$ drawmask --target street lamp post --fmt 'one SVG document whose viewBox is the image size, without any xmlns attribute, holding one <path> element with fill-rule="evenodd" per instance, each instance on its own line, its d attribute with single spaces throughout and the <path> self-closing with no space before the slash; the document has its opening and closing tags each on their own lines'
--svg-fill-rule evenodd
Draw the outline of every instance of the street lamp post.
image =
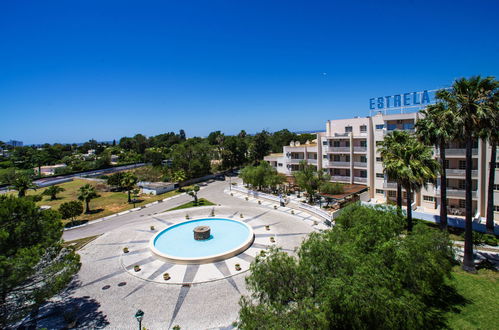
<svg viewBox="0 0 499 330">
<path fill-rule="evenodd" d="M 144 314 L 144 312 L 140 309 L 136 312 L 135 317 L 137 320 L 139 324 L 139 330 L 141 330 L 141 324 Z"/>
</svg>

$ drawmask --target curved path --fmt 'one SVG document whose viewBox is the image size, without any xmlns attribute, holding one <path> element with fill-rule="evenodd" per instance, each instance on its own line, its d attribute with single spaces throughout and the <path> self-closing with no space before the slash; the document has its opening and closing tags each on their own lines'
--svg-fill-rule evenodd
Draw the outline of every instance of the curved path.
<svg viewBox="0 0 499 330">
<path fill-rule="evenodd" d="M 202 265 L 175 265 L 159 262 L 148 249 L 145 243 L 153 236 L 150 226 L 160 230 L 175 222 L 184 221 L 186 212 L 192 217 L 210 217 L 212 207 L 203 207 L 167 212 L 163 211 L 193 199 L 186 195 L 138 211 L 65 232 L 63 237 L 68 240 L 99 234 L 103 234 L 80 250 L 82 266 L 74 283 L 67 291 L 42 308 L 38 327 L 58 328 L 63 326 L 63 312 L 74 307 L 79 316 L 78 327 L 83 329 L 105 327 L 112 329 L 136 329 L 137 325 L 134 315 L 139 308 L 146 312 L 142 324 L 149 329 L 168 329 L 178 324 L 183 329 L 228 328 L 237 318 L 241 294 L 247 294 L 245 283 L 245 271 L 257 253 L 271 245 L 270 236 L 276 236 L 276 244 L 291 254 L 309 233 L 315 230 L 308 215 L 291 214 L 290 209 L 282 208 L 275 210 L 272 205 L 265 205 L 232 196 L 223 192 L 228 186 L 228 182 L 216 181 L 206 185 L 198 195 L 220 205 L 215 207 L 216 217 L 229 217 L 244 221 L 253 227 L 257 238 L 252 247 L 235 257 L 212 264 Z M 165 272 L 170 273 L 172 278 L 170 283 L 164 281 L 161 276 Z M 141 271 L 136 273 L 132 270 L 135 264 L 141 264 Z M 239 272 L 235 270 L 234 263 L 239 263 L 243 269 Z M 131 251 L 125 255 L 122 250 L 126 245 Z M 270 225 L 271 231 L 266 233 L 265 225 Z"/>
</svg>

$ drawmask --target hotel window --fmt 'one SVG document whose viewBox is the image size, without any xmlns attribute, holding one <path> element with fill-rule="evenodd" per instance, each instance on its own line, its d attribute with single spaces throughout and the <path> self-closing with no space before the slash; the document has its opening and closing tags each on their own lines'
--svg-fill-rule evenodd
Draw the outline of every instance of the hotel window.
<svg viewBox="0 0 499 330">
<path fill-rule="evenodd" d="M 350 141 L 345 141 L 345 147 L 349 147 L 350 145 Z"/>
<path fill-rule="evenodd" d="M 365 163 L 367 162 L 367 157 L 365 156 L 361 156 L 360 158 L 360 162 Z"/>
<path fill-rule="evenodd" d="M 367 132 L 367 126 L 365 125 L 361 125 L 360 128 L 360 132 L 363 133 Z"/>
<path fill-rule="evenodd" d="M 383 161 L 382 157 L 376 157 L 376 161 L 378 162 L 382 162 Z"/>
<path fill-rule="evenodd" d="M 352 131 L 352 126 L 346 126 L 345 129 L 345 133 L 353 132 Z"/>
<path fill-rule="evenodd" d="M 449 169 L 449 163 L 450 165 L 449 160 L 445 160 L 445 168 L 448 169 Z"/>
<path fill-rule="evenodd" d="M 465 188 L 465 180 L 460 180 L 459 179 L 458 184 L 459 189 L 464 190 Z"/>
<path fill-rule="evenodd" d="M 327 155 L 323 155 L 323 159 L 327 159 L 329 157 Z"/>
<path fill-rule="evenodd" d="M 376 173 L 376 177 L 379 178 L 384 178 L 384 174 L 382 173 Z"/>
<path fill-rule="evenodd" d="M 499 184 L 494 184 L 493 186 L 493 190 L 498 191 L 499 191 Z"/>
<path fill-rule="evenodd" d="M 340 175 L 340 170 L 338 169 L 334 169 L 333 172 L 334 175 Z"/>
<path fill-rule="evenodd" d="M 459 201 L 459 207 L 461 208 L 465 208 L 466 206 L 466 200 L 462 199 L 460 200 Z"/>
<path fill-rule="evenodd" d="M 403 124 L 404 131 L 405 130 L 410 130 L 414 129 L 414 123 L 407 123 Z"/>
<path fill-rule="evenodd" d="M 350 155 L 346 155 L 345 157 L 345 161 L 348 162 L 350 162 Z"/>
<path fill-rule="evenodd" d="M 464 170 L 466 169 L 466 161 L 464 160 L 459 160 L 459 169 Z"/>
<path fill-rule="evenodd" d="M 382 124 L 374 126 L 376 127 L 376 130 L 382 130 L 384 128 L 384 124 Z"/>
<path fill-rule="evenodd" d="M 340 147 L 340 141 L 333 141 L 333 147 Z"/>
<path fill-rule="evenodd" d="M 346 176 L 350 176 L 350 170 L 348 169 L 344 172 L 346 172 Z"/>
<path fill-rule="evenodd" d="M 388 191 L 388 196 L 391 197 L 396 197 L 396 191 Z"/>
<path fill-rule="evenodd" d="M 425 201 L 434 202 L 434 197 L 432 196 L 423 195 L 423 200 Z"/>
<path fill-rule="evenodd" d="M 338 162 L 340 161 L 340 156 L 338 155 L 334 155 L 333 157 L 333 161 Z"/>
<path fill-rule="evenodd" d="M 367 141 L 363 140 L 360 141 L 360 146 L 363 147 L 367 147 Z"/>
<path fill-rule="evenodd" d="M 278 163 L 278 166 L 281 167 L 284 165 L 282 163 Z"/>
<path fill-rule="evenodd" d="M 376 189 L 376 193 L 379 194 L 384 194 L 384 190 L 378 189 Z"/>
<path fill-rule="evenodd" d="M 363 170 L 361 170 L 360 173 L 360 177 L 363 178 L 367 178 L 367 171 Z"/>
<path fill-rule="evenodd" d="M 395 124 L 388 124 L 387 127 L 388 130 L 391 131 L 396 129 L 397 127 L 397 125 Z"/>
<path fill-rule="evenodd" d="M 324 146 L 327 146 L 328 143 L 327 140 L 324 140 L 323 143 Z"/>
<path fill-rule="evenodd" d="M 499 212 L 499 206 L 494 206 L 494 212 Z"/>
</svg>

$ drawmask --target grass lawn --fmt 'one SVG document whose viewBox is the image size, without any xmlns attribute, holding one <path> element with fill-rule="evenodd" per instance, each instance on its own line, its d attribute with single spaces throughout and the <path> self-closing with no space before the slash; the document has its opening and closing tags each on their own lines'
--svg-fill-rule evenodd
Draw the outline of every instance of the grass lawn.
<svg viewBox="0 0 499 330">
<path fill-rule="evenodd" d="M 448 313 L 448 326 L 452 329 L 499 329 L 498 307 L 499 305 L 499 272 L 484 269 L 479 270 L 477 274 L 470 274 L 465 272 L 459 267 L 455 267 L 453 271 L 453 278 L 451 281 L 455 286 L 458 293 L 464 297 L 468 301 L 462 306 L 458 306 L 457 311 Z"/>
<path fill-rule="evenodd" d="M 90 201 L 90 210 L 93 212 L 89 214 L 84 214 L 77 219 L 80 220 L 93 220 L 135 207 L 127 202 L 128 197 L 126 192 L 112 192 L 104 191 L 107 187 L 103 182 L 80 179 L 76 179 L 72 181 L 58 185 L 66 190 L 59 194 L 57 200 L 51 201 L 49 196 L 43 196 L 42 201 L 38 202 L 37 205 L 48 205 L 57 210 L 62 203 L 77 199 L 77 192 L 80 187 L 88 183 L 96 187 L 99 197 Z M 138 199 L 142 201 L 134 204 L 137 207 L 159 200 L 178 194 L 178 191 L 171 191 L 167 193 L 159 195 L 141 195 Z M 30 195 L 42 193 L 46 188 L 34 190 L 29 190 L 27 194 Z M 18 194 L 14 190 L 13 194 Z"/>
<path fill-rule="evenodd" d="M 199 198 L 201 199 L 198 199 L 198 204 L 196 205 L 195 206 L 194 201 L 189 202 L 168 210 L 166 211 L 170 211 L 188 208 L 199 206 L 202 206 L 217 205 L 203 198 Z"/>
<path fill-rule="evenodd" d="M 95 235 L 97 236 L 92 236 L 76 240 L 64 242 L 64 245 L 67 246 L 72 246 L 76 249 L 74 250 L 79 250 L 89 243 L 101 235 Z"/>
</svg>

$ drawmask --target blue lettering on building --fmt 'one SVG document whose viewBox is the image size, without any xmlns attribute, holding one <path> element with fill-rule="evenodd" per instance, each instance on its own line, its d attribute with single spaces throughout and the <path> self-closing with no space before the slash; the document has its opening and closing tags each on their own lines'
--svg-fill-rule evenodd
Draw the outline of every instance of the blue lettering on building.
<svg viewBox="0 0 499 330">
<path fill-rule="evenodd" d="M 429 92 L 426 90 L 422 92 L 415 92 L 405 93 L 397 95 L 373 98 L 369 99 L 369 106 L 371 110 L 379 109 L 396 108 L 410 106 L 418 106 L 432 103 L 431 102 Z"/>
</svg>

